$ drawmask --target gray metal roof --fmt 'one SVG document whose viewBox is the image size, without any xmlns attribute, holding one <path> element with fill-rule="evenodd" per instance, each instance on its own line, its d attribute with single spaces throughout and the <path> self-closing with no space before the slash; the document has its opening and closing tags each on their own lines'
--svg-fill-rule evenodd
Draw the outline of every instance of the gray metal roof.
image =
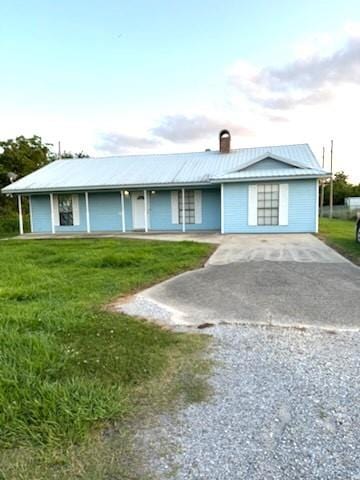
<svg viewBox="0 0 360 480">
<path fill-rule="evenodd" d="M 313 176 L 320 176 L 326 173 L 320 166 L 308 144 L 290 145 L 236 149 L 227 154 L 222 154 L 217 151 L 210 151 L 191 153 L 138 155 L 97 158 L 89 158 L 57 160 L 8 186 L 3 189 L 3 193 L 26 193 L 46 191 L 56 191 L 124 188 L 154 186 L 167 186 L 193 184 L 207 184 L 226 177 L 227 174 L 236 175 L 232 179 L 239 178 L 239 172 L 232 173 L 236 170 L 240 170 L 262 156 L 272 154 L 296 164 L 301 168 L 292 168 L 291 171 L 298 170 L 300 174 L 303 168 L 313 170 Z M 273 171 L 267 171 L 267 175 L 272 176 Z M 259 175 L 252 170 L 252 175 Z"/>
</svg>

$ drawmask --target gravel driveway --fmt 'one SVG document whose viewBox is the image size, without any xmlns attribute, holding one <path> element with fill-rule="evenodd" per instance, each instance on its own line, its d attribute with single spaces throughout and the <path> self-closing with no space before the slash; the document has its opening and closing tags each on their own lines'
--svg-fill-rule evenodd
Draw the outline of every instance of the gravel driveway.
<svg viewBox="0 0 360 480">
<path fill-rule="evenodd" d="M 138 433 L 139 450 L 147 460 L 147 472 L 157 479 L 196 480 L 268 480 L 285 479 L 360 480 L 359 346 L 359 333 L 341 332 L 333 334 L 317 331 L 303 331 L 270 327 L 238 326 L 219 326 L 206 331 L 214 335 L 212 355 L 216 365 L 214 374 L 210 380 L 214 393 L 207 402 L 187 406 L 176 415 L 162 416 L 157 426 Z"/>
<path fill-rule="evenodd" d="M 214 371 L 210 381 L 214 393 L 206 402 L 185 406 L 176 414 L 162 415 L 155 427 L 145 428 L 138 435 L 139 456 L 145 459 L 147 473 L 158 479 L 191 480 L 360 480 L 360 355 L 360 270 L 317 239 L 310 235 L 287 236 L 242 236 L 225 238 L 205 268 L 181 275 L 136 295 L 125 304 L 119 305 L 119 309 L 133 315 L 140 315 L 166 325 L 195 327 L 205 322 L 217 325 L 204 331 L 214 336 L 210 354 L 214 362 Z M 299 330 L 299 325 L 313 328 Z"/>
</svg>

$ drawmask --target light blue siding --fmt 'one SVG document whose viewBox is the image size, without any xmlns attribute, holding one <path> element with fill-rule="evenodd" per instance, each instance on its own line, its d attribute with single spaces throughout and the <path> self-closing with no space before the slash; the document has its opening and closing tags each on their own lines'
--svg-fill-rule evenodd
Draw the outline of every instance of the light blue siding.
<svg viewBox="0 0 360 480">
<path fill-rule="evenodd" d="M 182 224 L 172 224 L 171 205 L 171 191 L 156 191 L 155 194 L 150 195 L 150 230 L 167 231 L 182 231 Z M 186 224 L 186 231 L 203 230 L 219 230 L 221 222 L 220 218 L 221 212 L 220 189 L 202 189 L 202 224 Z"/>
<path fill-rule="evenodd" d="M 31 195 L 31 210 L 32 220 L 33 232 L 42 233 L 51 233 L 51 218 L 50 199 L 49 195 Z"/>
<path fill-rule="evenodd" d="M 224 233 L 285 233 L 316 232 L 316 208 L 318 199 L 317 192 L 317 181 L 312 179 L 310 180 L 296 180 L 285 182 L 275 182 L 278 183 L 288 183 L 289 187 L 288 221 L 288 225 L 284 226 L 248 226 L 248 189 L 249 183 L 242 183 L 224 184 Z"/>
<path fill-rule="evenodd" d="M 31 195 L 31 208 L 33 232 L 38 233 L 51 233 L 51 220 L 50 195 Z M 86 219 L 85 194 L 78 194 L 79 198 L 79 210 L 80 224 L 72 226 L 55 226 L 55 233 L 78 232 L 86 232 Z"/>
<path fill-rule="evenodd" d="M 116 192 L 89 193 L 89 201 L 90 227 L 92 232 L 111 231 L 122 231 L 122 219 L 121 198 L 120 191 Z M 127 230 L 131 229 L 132 222 L 131 213 L 130 200 L 127 195 L 125 198 L 125 210 L 126 228 Z"/>
<path fill-rule="evenodd" d="M 122 231 L 121 209 L 120 192 L 107 192 L 105 193 L 93 193 L 89 194 L 90 227 L 92 232 L 103 231 Z M 50 200 L 49 195 L 32 195 L 32 217 L 33 231 L 40 233 L 51 233 L 51 217 Z M 68 226 L 55 226 L 55 233 L 78 232 L 86 232 L 86 213 L 85 194 L 79 194 L 80 225 Z M 125 197 L 126 228 L 130 230 L 132 226 L 131 206 L 129 197 Z"/>
<path fill-rule="evenodd" d="M 265 159 L 260 161 L 243 169 L 248 171 L 253 170 L 268 170 L 273 169 L 275 170 L 283 168 L 297 168 L 290 165 L 288 164 L 271 158 L 267 158 Z"/>
<path fill-rule="evenodd" d="M 312 232 L 316 230 L 317 180 L 292 180 L 278 183 L 289 183 L 289 221 L 287 226 L 248 226 L 248 183 L 240 183 L 224 184 L 224 233 L 261 233 Z M 105 192 L 89 193 L 90 226 L 92 232 L 122 231 L 121 204 L 120 192 Z M 181 231 L 182 225 L 172 224 L 171 211 L 171 190 L 159 190 L 154 194 L 149 193 L 149 230 L 166 231 Z M 220 190 L 216 188 L 202 189 L 202 224 L 186 225 L 186 231 L 207 230 L 220 230 L 221 219 Z M 33 231 L 40 233 L 51 233 L 50 195 L 32 195 L 32 217 Z M 80 225 L 69 227 L 56 227 L 56 232 L 86 232 L 86 222 L 85 194 L 79 193 Z M 132 215 L 131 196 L 127 195 L 125 199 L 125 222 L 127 231 L 132 231 Z"/>
<path fill-rule="evenodd" d="M 186 228 L 188 230 L 220 230 L 221 226 L 221 199 L 220 189 L 202 189 L 202 225 L 187 225 Z"/>
<path fill-rule="evenodd" d="M 89 203 L 90 225 L 91 232 L 122 231 L 121 202 L 120 192 L 98 192 L 89 194 Z M 149 230 L 182 231 L 182 225 L 172 224 L 171 211 L 171 191 L 159 190 L 154 194 L 149 193 Z M 202 223 L 185 225 L 188 231 L 198 230 L 219 230 L 221 222 L 220 217 L 221 208 L 220 203 L 220 189 L 202 189 Z M 45 233 L 51 233 L 51 216 L 49 195 L 36 195 L 32 197 L 33 225 L 34 232 Z M 86 213 L 85 194 L 81 193 L 79 196 L 80 226 L 56 226 L 56 233 L 67 232 L 86 232 Z M 132 212 L 131 195 L 125 195 L 125 223 L 126 231 L 132 231 Z"/>
<path fill-rule="evenodd" d="M 79 215 L 80 223 L 79 225 L 65 226 L 55 226 L 55 232 L 58 233 L 84 232 L 86 232 L 86 215 L 85 194 L 80 193 L 82 194 L 78 194 L 79 202 Z"/>
</svg>

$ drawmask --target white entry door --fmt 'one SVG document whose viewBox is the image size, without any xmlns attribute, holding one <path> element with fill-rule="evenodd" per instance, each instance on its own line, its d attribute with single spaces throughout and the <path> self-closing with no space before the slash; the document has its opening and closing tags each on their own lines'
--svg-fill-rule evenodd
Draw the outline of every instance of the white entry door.
<svg viewBox="0 0 360 480">
<path fill-rule="evenodd" d="M 145 229 L 145 205 L 144 192 L 132 192 L 132 203 L 133 225 L 133 230 L 140 230 Z"/>
</svg>

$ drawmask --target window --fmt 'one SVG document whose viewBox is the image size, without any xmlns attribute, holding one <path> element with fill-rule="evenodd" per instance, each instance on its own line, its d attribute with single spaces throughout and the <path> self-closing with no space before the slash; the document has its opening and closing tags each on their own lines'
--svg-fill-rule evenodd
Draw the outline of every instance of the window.
<svg viewBox="0 0 360 480">
<path fill-rule="evenodd" d="M 185 208 L 185 224 L 195 224 L 195 194 L 194 190 L 185 190 L 185 200 L 184 204 Z M 178 191 L 178 201 L 179 219 L 179 223 L 182 224 L 183 222 L 183 208 L 182 191 Z"/>
<path fill-rule="evenodd" d="M 74 225 L 73 216 L 73 208 L 72 195 L 59 195 L 58 197 L 59 215 L 59 220 L 60 226 L 70 226 Z"/>
<path fill-rule="evenodd" d="M 279 225 L 279 184 L 263 184 L 257 186 L 257 225 Z"/>
</svg>

